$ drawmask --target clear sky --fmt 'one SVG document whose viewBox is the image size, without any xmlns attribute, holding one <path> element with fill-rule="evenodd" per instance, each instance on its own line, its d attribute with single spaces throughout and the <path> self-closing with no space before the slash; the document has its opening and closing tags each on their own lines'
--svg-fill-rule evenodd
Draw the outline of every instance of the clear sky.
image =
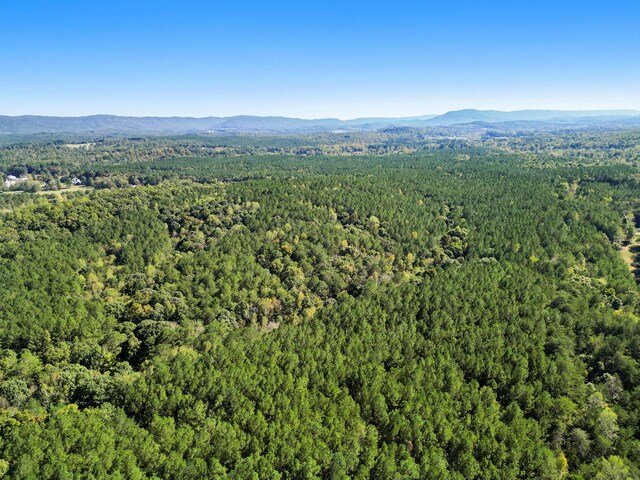
<svg viewBox="0 0 640 480">
<path fill-rule="evenodd" d="M 379 116 L 412 116 L 465 108 L 510 110 L 528 108 L 584 109 L 640 108 L 640 0 L 564 0 L 314 1 L 82 0 L 0 0 L 0 114 L 83 115 L 100 113 L 142 115 L 221 116 L 240 114 L 297 116 L 301 118 Z"/>
</svg>

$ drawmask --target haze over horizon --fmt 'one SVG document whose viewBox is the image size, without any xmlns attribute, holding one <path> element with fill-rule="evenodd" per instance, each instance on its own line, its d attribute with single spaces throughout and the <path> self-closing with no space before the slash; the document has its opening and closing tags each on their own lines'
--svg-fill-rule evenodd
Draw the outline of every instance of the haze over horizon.
<svg viewBox="0 0 640 480">
<path fill-rule="evenodd" d="M 289 1 L 272 2 L 240 1 L 233 5 L 198 1 L 126 2 L 122 0 L 84 2 L 65 0 L 53 3 L 37 0 L 2 0 L 0 4 L 0 64 L 8 74 L 0 75 L 0 115 L 79 116 L 101 114 L 136 116 L 219 116 L 250 115 L 310 118 L 412 117 L 469 108 L 508 111 L 527 109 L 582 110 L 640 109 L 640 41 L 635 23 L 640 13 L 640 3 L 632 1 L 595 2 L 492 2 L 490 6 L 466 0 L 447 6 L 437 2 L 408 2 L 393 10 L 384 2 L 325 2 L 305 5 Z"/>
<path fill-rule="evenodd" d="M 633 116 L 640 115 L 640 110 L 634 109 L 601 109 L 593 110 L 589 109 L 563 110 L 549 108 L 507 110 L 463 108 L 458 110 L 448 110 L 441 112 L 412 115 L 396 116 L 373 115 L 357 117 L 343 118 L 337 116 L 315 117 L 286 116 L 276 115 L 257 115 L 242 113 L 231 115 L 219 115 L 213 114 L 197 116 L 185 115 L 123 115 L 108 113 L 94 113 L 83 115 L 45 115 L 31 114 L 7 115 L 0 113 L 0 117 L 8 117 L 12 118 L 25 117 L 70 118 L 109 117 L 144 119 L 154 118 L 171 119 L 169 118 L 184 119 L 232 118 L 246 117 L 251 118 L 281 118 L 310 121 L 333 120 L 344 122 L 372 119 L 427 119 L 444 116 L 449 114 L 466 113 L 472 114 L 475 112 L 480 113 L 517 114 L 521 112 L 553 112 L 570 114 L 570 116 L 581 118 L 599 116 Z"/>
</svg>

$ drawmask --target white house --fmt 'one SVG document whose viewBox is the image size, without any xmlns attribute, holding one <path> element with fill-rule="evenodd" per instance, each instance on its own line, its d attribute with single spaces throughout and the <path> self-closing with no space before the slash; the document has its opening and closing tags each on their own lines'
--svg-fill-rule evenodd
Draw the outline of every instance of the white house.
<svg viewBox="0 0 640 480">
<path fill-rule="evenodd" d="M 29 179 L 26 177 L 21 177 L 19 178 L 13 175 L 8 175 L 4 182 L 5 186 L 8 188 L 20 182 L 26 181 Z"/>
</svg>

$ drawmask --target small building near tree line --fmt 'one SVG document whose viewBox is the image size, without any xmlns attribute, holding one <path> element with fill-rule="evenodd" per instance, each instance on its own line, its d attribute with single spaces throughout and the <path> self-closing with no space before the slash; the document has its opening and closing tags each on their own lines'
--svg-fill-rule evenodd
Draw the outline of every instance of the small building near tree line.
<svg viewBox="0 0 640 480">
<path fill-rule="evenodd" d="M 28 181 L 28 177 L 21 177 L 19 178 L 13 175 L 8 175 L 5 180 L 4 183 L 7 188 L 9 188 L 20 182 Z"/>
</svg>

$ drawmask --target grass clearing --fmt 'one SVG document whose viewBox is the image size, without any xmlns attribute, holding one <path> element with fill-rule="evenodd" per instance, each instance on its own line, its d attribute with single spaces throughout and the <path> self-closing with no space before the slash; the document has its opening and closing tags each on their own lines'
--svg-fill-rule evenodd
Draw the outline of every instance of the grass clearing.
<svg viewBox="0 0 640 480">
<path fill-rule="evenodd" d="M 52 195 L 61 196 L 66 193 L 69 193 L 81 191 L 89 192 L 94 190 L 94 187 L 83 186 L 79 186 L 75 185 L 59 190 L 44 190 L 36 192 L 26 192 L 19 190 L 6 191 L 0 193 L 6 194 L 10 194 L 30 193 L 34 193 L 38 195 Z"/>
<path fill-rule="evenodd" d="M 620 251 L 623 259 L 632 274 L 635 274 L 638 269 L 637 265 L 640 261 L 640 229 L 636 229 L 636 235 L 632 241 L 628 244 L 622 247 Z"/>
</svg>

